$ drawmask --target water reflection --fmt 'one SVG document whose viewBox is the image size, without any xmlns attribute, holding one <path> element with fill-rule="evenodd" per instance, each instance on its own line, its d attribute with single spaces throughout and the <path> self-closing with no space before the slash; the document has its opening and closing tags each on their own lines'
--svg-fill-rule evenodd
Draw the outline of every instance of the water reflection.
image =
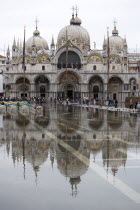
<svg viewBox="0 0 140 210">
<path fill-rule="evenodd" d="M 17 162 L 23 164 L 24 177 L 26 180 L 26 162 L 31 165 L 36 177 L 40 171 L 40 167 L 49 160 L 53 168 L 55 160 L 56 162 L 58 171 L 62 175 L 67 178 L 71 186 L 73 196 L 77 196 L 78 192 L 78 187 L 82 181 L 82 177 L 86 174 L 89 169 L 90 163 L 90 158 L 94 157 L 94 162 L 99 161 L 100 157 L 102 158 L 102 162 L 105 170 L 111 169 L 111 173 L 115 176 L 119 170 L 123 165 L 124 169 L 127 162 L 127 151 L 129 148 L 140 147 L 140 133 L 139 118 L 133 115 L 130 119 L 129 114 L 92 110 L 86 110 L 76 107 L 69 106 L 63 107 L 65 106 L 57 107 L 58 106 L 44 109 L 44 117 L 33 115 L 27 117 L 19 114 L 15 115 L 5 114 L 1 116 L 0 139 L 0 148 L 5 147 L 7 155 L 12 158 L 14 166 Z M 58 138 L 61 141 L 65 143 L 77 152 L 87 158 L 88 162 L 86 165 L 73 154 L 65 148 L 56 140 L 46 135 L 47 130 Z M 120 152 L 122 148 L 124 152 Z"/>
</svg>

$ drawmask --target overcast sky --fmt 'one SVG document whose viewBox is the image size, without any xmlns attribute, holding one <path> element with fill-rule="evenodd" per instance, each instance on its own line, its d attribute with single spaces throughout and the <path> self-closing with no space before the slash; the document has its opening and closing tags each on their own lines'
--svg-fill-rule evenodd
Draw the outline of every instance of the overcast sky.
<svg viewBox="0 0 140 210">
<path fill-rule="evenodd" d="M 23 40 L 23 29 L 25 24 L 27 30 L 26 39 L 32 36 L 32 34 L 35 28 L 35 20 L 37 15 L 39 22 L 39 29 L 42 37 L 46 39 L 49 45 L 50 45 L 52 35 L 53 33 L 56 42 L 58 33 L 64 26 L 68 25 L 71 18 L 72 10 L 71 11 L 72 6 L 77 4 L 79 8 L 79 16 L 82 20 L 82 26 L 87 29 L 90 35 L 91 39 L 91 46 L 93 47 L 94 40 L 96 43 L 98 48 L 102 47 L 104 37 L 108 26 L 110 29 L 110 35 L 112 32 L 113 27 L 113 23 L 114 17 L 117 21 L 117 27 L 119 31 L 119 35 L 123 37 L 126 35 L 129 48 L 136 48 L 136 44 L 139 49 L 140 47 L 140 0 L 134 0 L 133 1 L 127 0 L 96 0 L 98 1 L 90 0 L 69 0 L 71 1 L 63 0 L 41 0 L 37 1 L 33 0 L 5 0 L 1 2 L 0 9 L 0 25 L 1 29 L 0 38 L 0 53 L 4 48 L 4 44 L 7 49 L 8 43 L 11 47 L 13 40 L 14 36 Z"/>
</svg>

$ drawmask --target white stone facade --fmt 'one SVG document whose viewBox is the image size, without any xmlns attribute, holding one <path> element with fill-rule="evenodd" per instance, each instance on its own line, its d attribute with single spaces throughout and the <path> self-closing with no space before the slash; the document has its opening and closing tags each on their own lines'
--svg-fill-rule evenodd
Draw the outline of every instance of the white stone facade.
<svg viewBox="0 0 140 210">
<path fill-rule="evenodd" d="M 12 49 L 12 57 L 10 57 L 10 50 L 7 51 L 7 65 L 4 74 L 4 80 L 5 88 L 4 93 L 5 97 L 24 97 L 24 93 L 26 97 L 56 97 L 83 98 L 84 96 L 99 99 L 107 97 L 107 92 L 109 93 L 109 97 L 112 101 L 116 99 L 120 102 L 124 102 L 126 97 L 135 96 L 139 96 L 140 92 L 140 54 L 133 54 L 128 53 L 126 39 L 121 38 L 118 34 L 118 31 L 115 25 L 109 40 L 104 40 L 102 51 L 95 48 L 96 49 L 90 50 L 90 37 L 85 29 L 81 25 L 81 20 L 73 15 L 70 25 L 62 29 L 58 36 L 58 40 L 55 46 L 53 38 L 50 49 L 48 49 L 48 43 L 41 37 L 37 27 L 32 36 L 26 43 L 26 54 L 25 63 L 26 67 L 25 76 L 25 86 L 24 83 L 24 72 L 22 68 L 23 53 L 22 46 L 19 42 L 14 41 Z M 68 63 L 68 67 L 66 72 L 66 63 Z M 66 55 L 68 51 L 68 58 Z"/>
</svg>

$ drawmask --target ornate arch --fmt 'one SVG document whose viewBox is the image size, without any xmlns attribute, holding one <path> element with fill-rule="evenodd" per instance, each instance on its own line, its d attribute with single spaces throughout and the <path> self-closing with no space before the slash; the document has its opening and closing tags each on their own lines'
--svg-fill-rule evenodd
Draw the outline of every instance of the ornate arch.
<svg viewBox="0 0 140 210">
<path fill-rule="evenodd" d="M 120 56 L 113 54 L 111 56 L 110 54 L 110 58 L 109 61 L 110 59 L 110 64 L 121 64 L 121 60 Z"/>
<path fill-rule="evenodd" d="M 16 82 L 20 79 L 24 79 L 24 76 L 19 76 L 14 79 L 14 83 L 18 83 Z M 29 84 L 32 82 L 30 80 L 26 75 L 25 77 L 25 81 L 29 81 L 28 85 Z"/>
<path fill-rule="evenodd" d="M 51 60 L 50 59 L 49 55 L 45 54 L 47 55 L 38 55 L 38 58 L 37 56 L 36 60 L 37 65 L 39 63 L 43 64 L 50 63 Z"/>
<path fill-rule="evenodd" d="M 123 84 L 124 82 L 124 80 L 121 76 L 117 75 L 113 75 L 109 77 L 109 81 L 113 78 L 117 78 L 121 80 Z"/>
<path fill-rule="evenodd" d="M 67 74 L 72 75 L 76 76 L 74 77 L 77 78 L 78 83 L 80 83 L 81 79 L 80 75 L 75 72 L 71 71 L 68 71 Z M 57 78 L 57 83 L 59 83 L 61 78 L 66 75 L 66 71 L 62 71 L 64 72 L 61 72 Z M 72 79 L 72 78 L 71 77 L 71 79 Z M 75 79 L 75 81 L 76 81 L 76 80 Z"/>
<path fill-rule="evenodd" d="M 91 63 L 89 64 L 96 63 L 103 63 L 103 60 L 101 56 L 97 54 L 93 54 L 89 56 L 87 60 L 87 63 Z"/>
<path fill-rule="evenodd" d="M 34 84 L 38 78 L 42 77 L 43 79 L 43 77 L 47 79 L 49 84 L 50 84 L 50 80 L 46 75 L 42 74 L 38 74 L 34 79 L 33 82 L 34 80 Z"/>
<path fill-rule="evenodd" d="M 137 84 L 137 79 L 135 77 L 131 77 L 129 80 L 129 84 L 132 80 L 135 80 Z"/>
<path fill-rule="evenodd" d="M 68 50 L 69 51 L 75 52 L 80 58 L 82 64 L 83 60 L 83 55 L 81 51 L 77 48 L 75 47 L 76 48 L 72 47 L 69 47 Z M 63 47 L 57 51 L 55 55 L 55 63 L 58 63 L 58 60 L 60 56 L 63 52 L 66 52 L 66 47 Z"/>
<path fill-rule="evenodd" d="M 105 78 L 103 78 L 99 75 L 97 74 L 93 74 L 95 75 L 90 76 L 88 80 L 88 85 L 92 79 L 92 78 L 97 77 L 102 80 L 103 84 L 105 82 L 104 79 Z"/>
<path fill-rule="evenodd" d="M 25 64 L 29 64 L 32 63 L 32 59 L 28 56 L 25 56 Z M 18 64 L 22 64 L 23 60 L 23 56 L 21 56 L 18 60 Z"/>
</svg>

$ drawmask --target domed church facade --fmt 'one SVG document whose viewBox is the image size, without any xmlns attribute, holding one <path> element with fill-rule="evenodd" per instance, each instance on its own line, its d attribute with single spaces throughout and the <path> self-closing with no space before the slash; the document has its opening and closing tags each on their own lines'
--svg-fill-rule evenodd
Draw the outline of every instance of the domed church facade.
<svg viewBox="0 0 140 210">
<path fill-rule="evenodd" d="M 56 45 L 53 38 L 49 49 L 47 41 L 42 37 L 37 25 L 32 37 L 27 40 L 25 46 L 25 75 L 22 67 L 23 59 L 23 48 L 22 44 L 14 40 L 12 48 L 12 57 L 10 54 L 10 50 L 8 47 L 7 54 L 6 69 L 4 72 L 4 93 L 5 97 L 42 97 L 49 98 L 47 97 L 80 98 L 86 97 L 99 99 L 108 97 L 112 100 L 116 99 L 120 102 L 124 102 L 126 97 L 139 96 L 140 92 L 140 54 L 133 53 L 129 53 L 126 38 L 120 37 L 115 23 L 112 35 L 103 41 L 103 47 L 100 51 L 95 45 L 93 50 L 90 46 L 90 36 L 87 30 L 81 26 L 82 22 L 78 15 L 79 14 L 73 14 L 69 25 L 65 27 L 59 32 Z"/>
</svg>

